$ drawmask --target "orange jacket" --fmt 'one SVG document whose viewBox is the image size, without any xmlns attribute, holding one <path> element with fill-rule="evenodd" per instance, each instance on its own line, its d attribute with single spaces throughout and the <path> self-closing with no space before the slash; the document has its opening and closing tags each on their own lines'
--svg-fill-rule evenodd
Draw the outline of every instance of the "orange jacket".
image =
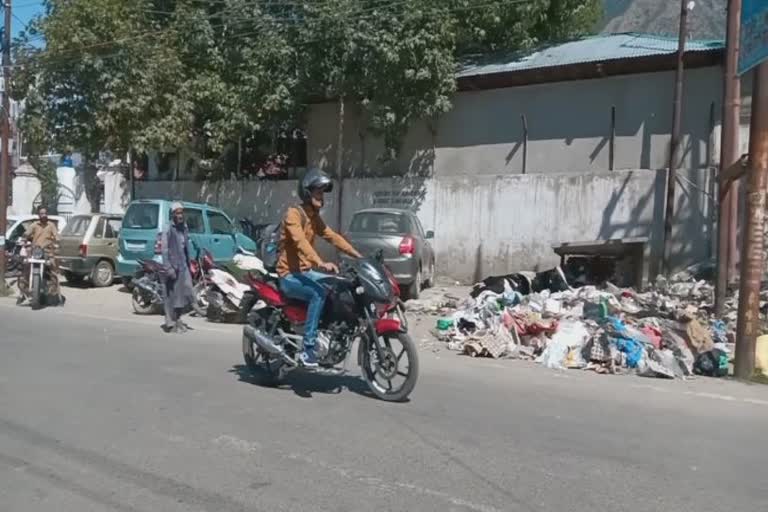
<svg viewBox="0 0 768 512">
<path fill-rule="evenodd" d="M 282 277 L 290 273 L 303 272 L 318 267 L 324 262 L 313 246 L 316 235 L 318 235 L 342 252 L 354 256 L 355 250 L 343 237 L 327 226 L 314 208 L 301 206 L 288 208 L 283 220 L 279 244 L 279 256 L 276 268 L 278 275 Z"/>
</svg>

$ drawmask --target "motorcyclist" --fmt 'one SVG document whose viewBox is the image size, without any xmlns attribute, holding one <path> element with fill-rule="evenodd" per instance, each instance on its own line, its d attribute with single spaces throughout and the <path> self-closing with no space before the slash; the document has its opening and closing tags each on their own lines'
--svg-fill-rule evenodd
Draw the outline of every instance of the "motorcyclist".
<svg viewBox="0 0 768 512">
<path fill-rule="evenodd" d="M 50 262 L 47 296 L 54 302 L 50 305 L 63 304 L 64 300 L 60 293 L 56 255 L 60 238 L 56 223 L 49 222 L 47 208 L 41 205 L 38 209 L 38 220 L 30 224 L 23 236 L 23 240 L 31 242 L 31 249 L 38 247 L 44 250 L 45 256 Z M 29 265 L 25 264 L 22 272 L 18 280 L 18 285 L 20 294 L 16 304 L 22 304 L 29 296 Z"/>
<path fill-rule="evenodd" d="M 299 357 L 299 362 L 309 368 L 318 367 L 318 361 L 314 350 L 318 327 L 328 290 L 317 282 L 326 275 L 318 270 L 328 273 L 338 273 L 337 265 L 322 260 L 313 245 L 317 234 L 343 253 L 356 258 L 363 257 L 345 239 L 326 225 L 320 216 L 320 211 L 324 204 L 324 194 L 332 192 L 333 184 L 329 176 L 319 169 L 309 170 L 299 183 L 298 193 L 301 201 L 300 205 L 288 209 L 282 221 L 279 243 L 279 255 L 276 268 L 279 278 L 279 286 L 287 297 L 309 303 L 304 336 L 304 350 Z"/>
</svg>

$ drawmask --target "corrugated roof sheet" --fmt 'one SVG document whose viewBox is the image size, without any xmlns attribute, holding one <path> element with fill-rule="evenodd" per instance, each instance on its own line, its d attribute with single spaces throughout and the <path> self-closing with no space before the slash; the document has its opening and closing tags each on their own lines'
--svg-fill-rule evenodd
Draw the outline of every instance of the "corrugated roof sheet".
<svg viewBox="0 0 768 512">
<path fill-rule="evenodd" d="M 674 53 L 677 49 L 678 42 L 676 38 L 634 33 L 624 33 L 594 36 L 538 50 L 528 54 L 488 57 L 464 64 L 457 75 L 459 78 L 466 77 L 570 65 L 574 64 L 639 58 Z M 686 41 L 686 52 L 708 51 L 724 48 L 724 42 L 719 40 L 703 41 Z"/>
</svg>

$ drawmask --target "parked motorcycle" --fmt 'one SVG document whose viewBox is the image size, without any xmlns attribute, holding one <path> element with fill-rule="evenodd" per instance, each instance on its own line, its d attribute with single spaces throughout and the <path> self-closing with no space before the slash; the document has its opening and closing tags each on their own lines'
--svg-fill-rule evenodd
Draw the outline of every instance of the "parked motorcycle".
<svg viewBox="0 0 768 512">
<path fill-rule="evenodd" d="M 346 359 L 358 339 L 358 363 L 363 371 L 363 376 L 370 389 L 378 398 L 388 401 L 404 401 L 414 389 L 418 376 L 418 357 L 415 345 L 401 322 L 389 314 L 395 299 L 392 284 L 380 257 L 346 262 L 340 275 L 329 275 L 321 280 L 320 284 L 328 288 L 329 294 L 321 319 L 315 350 L 320 363 L 321 373 L 333 370 Z M 276 385 L 288 372 L 301 368 L 298 357 L 303 349 L 302 335 L 307 313 L 307 305 L 286 299 L 278 290 L 274 281 L 258 279 L 252 276 L 251 281 L 258 300 L 251 310 L 243 334 L 243 351 L 245 362 L 254 375 L 268 385 Z"/>
<path fill-rule="evenodd" d="M 156 314 L 162 311 L 164 301 L 163 294 L 163 282 L 165 278 L 165 269 L 163 265 L 153 260 L 140 260 L 139 267 L 132 279 L 132 305 L 135 312 L 142 315 Z M 214 267 L 213 259 L 208 251 L 202 251 L 195 243 L 196 257 L 189 262 L 190 273 L 192 277 L 194 296 L 192 308 L 198 316 L 205 317 L 207 312 L 207 291 L 208 281 L 206 275 L 208 271 Z"/>
<path fill-rule="evenodd" d="M 6 271 L 6 277 L 12 278 L 13 277 L 18 277 L 22 270 L 24 262 L 24 258 L 22 255 L 22 251 L 23 243 L 19 242 L 18 243 L 6 242 L 5 250 L 6 266 L 5 273 Z"/>
</svg>

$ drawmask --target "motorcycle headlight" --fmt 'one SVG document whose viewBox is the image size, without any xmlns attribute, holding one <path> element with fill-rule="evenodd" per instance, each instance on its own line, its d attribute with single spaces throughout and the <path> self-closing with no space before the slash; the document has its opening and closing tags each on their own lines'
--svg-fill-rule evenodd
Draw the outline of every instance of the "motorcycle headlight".
<svg viewBox="0 0 768 512">
<path fill-rule="evenodd" d="M 364 287 L 360 286 L 359 286 L 355 288 L 355 293 L 358 295 L 363 295 L 365 291 Z"/>
</svg>

